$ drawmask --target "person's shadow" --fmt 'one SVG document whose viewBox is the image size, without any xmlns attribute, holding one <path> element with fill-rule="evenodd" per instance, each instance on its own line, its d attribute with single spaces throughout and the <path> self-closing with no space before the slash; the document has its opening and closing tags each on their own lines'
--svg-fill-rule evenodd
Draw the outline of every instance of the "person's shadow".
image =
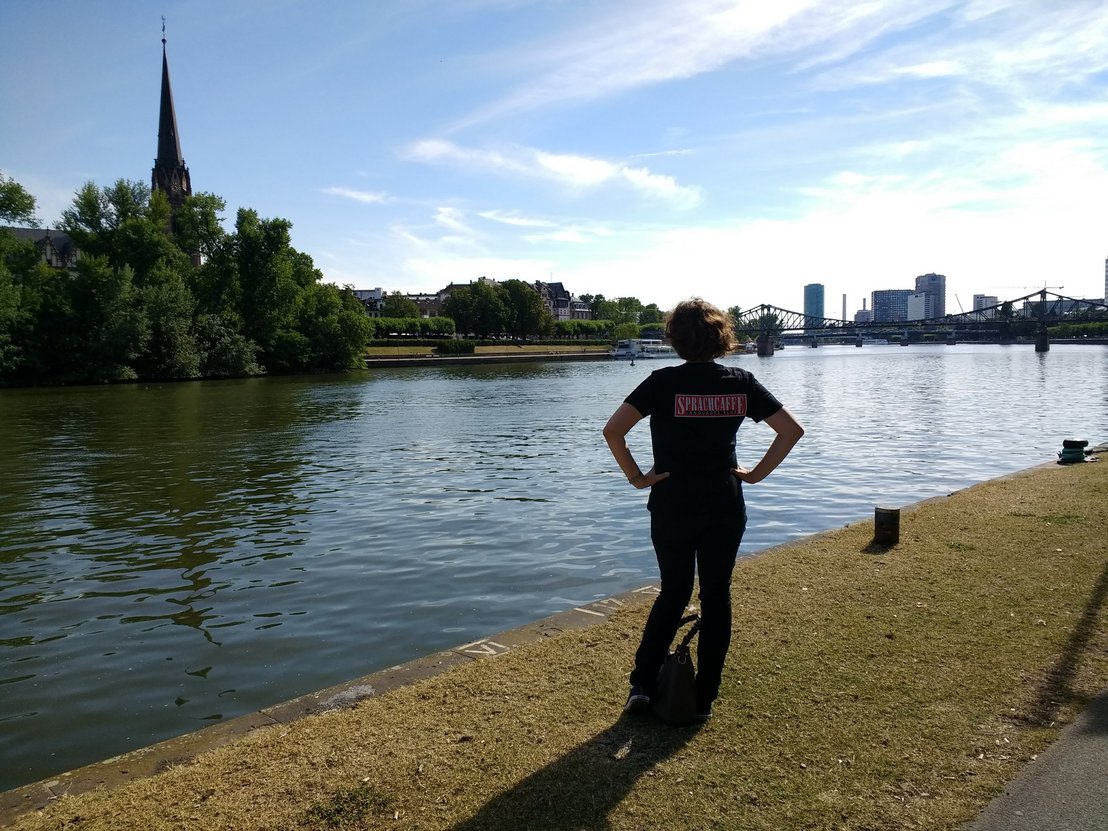
<svg viewBox="0 0 1108 831">
<path fill-rule="evenodd" d="M 508 829 L 600 829 L 608 826 L 608 815 L 641 776 L 678 751 L 696 735 L 701 725 L 670 727 L 651 717 L 622 716 L 616 723 L 486 803 L 474 816 L 454 826 L 451 831 L 486 831 Z"/>
</svg>

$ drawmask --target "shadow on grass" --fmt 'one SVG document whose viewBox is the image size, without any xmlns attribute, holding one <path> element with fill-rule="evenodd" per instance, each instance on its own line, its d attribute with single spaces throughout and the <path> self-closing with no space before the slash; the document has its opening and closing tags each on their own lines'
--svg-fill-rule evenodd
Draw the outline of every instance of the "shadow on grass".
<svg viewBox="0 0 1108 831">
<path fill-rule="evenodd" d="M 897 549 L 898 543 L 888 544 L 882 543 L 872 540 L 866 546 L 861 549 L 862 553 L 874 555 L 881 555 L 890 553 Z"/>
<path fill-rule="evenodd" d="M 674 755 L 699 733 L 699 726 L 669 727 L 651 718 L 622 716 L 615 724 L 486 803 L 474 816 L 454 826 L 452 831 L 477 831 L 532 828 L 555 829 L 600 829 L 608 827 L 608 815 L 640 778 L 662 761 Z M 644 817 L 644 827 L 650 827 L 649 818 Z"/>
<path fill-rule="evenodd" d="M 1098 619 L 1108 597 L 1108 564 L 1106 564 L 1086 603 L 1082 614 L 1070 635 L 1058 659 L 1048 671 L 1040 687 L 1039 693 L 1029 712 L 1029 720 L 1035 723 L 1046 725 L 1054 721 L 1061 705 L 1076 702 L 1087 704 L 1089 700 L 1087 696 L 1075 694 L 1071 686 L 1092 637 L 1098 630 Z M 1095 731 L 1108 733 L 1108 706 L 1102 704 L 1092 718 L 1091 725 Z"/>
</svg>

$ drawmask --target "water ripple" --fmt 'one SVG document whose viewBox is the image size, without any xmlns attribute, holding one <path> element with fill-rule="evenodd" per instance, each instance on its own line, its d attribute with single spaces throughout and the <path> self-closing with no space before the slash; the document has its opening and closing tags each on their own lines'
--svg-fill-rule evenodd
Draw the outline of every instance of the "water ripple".
<svg viewBox="0 0 1108 831">
<path fill-rule="evenodd" d="M 259 379 L 167 385 L 0 392 L 0 651 L 0 720 L 7 740 L 0 749 L 0 788 L 7 788 L 651 582 L 657 577 L 642 492 L 628 488 L 599 435 L 605 419 L 656 362 L 398 369 L 342 378 Z M 875 505 L 904 505 L 1054 458 L 1064 437 L 1108 437 L 1108 350 L 1061 346 L 1042 356 L 1021 348 L 959 346 L 934 350 L 892 347 L 788 349 L 769 360 L 739 356 L 809 429 L 797 453 L 769 479 L 746 490 L 750 514 L 744 554 L 870 516 Z M 739 461 L 752 465 L 768 445 L 772 431 L 749 423 L 740 430 Z M 637 459 L 650 460 L 646 426 L 628 437 Z"/>
</svg>

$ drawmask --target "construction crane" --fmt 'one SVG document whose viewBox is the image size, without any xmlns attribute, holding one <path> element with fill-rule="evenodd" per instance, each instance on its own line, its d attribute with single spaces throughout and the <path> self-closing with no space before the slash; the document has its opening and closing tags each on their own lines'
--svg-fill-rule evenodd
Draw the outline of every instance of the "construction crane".
<svg viewBox="0 0 1108 831">
<path fill-rule="evenodd" d="M 1064 286 L 1047 286 L 1044 281 L 1044 286 L 995 286 L 990 288 L 995 289 L 1035 290 L 1045 291 L 1048 290 L 1061 290 L 1065 288 Z"/>
</svg>

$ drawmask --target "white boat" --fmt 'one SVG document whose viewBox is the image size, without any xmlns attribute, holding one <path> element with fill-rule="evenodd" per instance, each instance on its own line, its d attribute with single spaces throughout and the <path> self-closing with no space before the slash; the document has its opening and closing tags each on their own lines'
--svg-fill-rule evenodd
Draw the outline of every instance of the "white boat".
<svg viewBox="0 0 1108 831">
<path fill-rule="evenodd" d="M 608 352 L 612 358 L 633 360 L 638 359 L 667 358 L 677 357 L 674 349 L 659 339 L 624 339 L 617 342 L 616 347 Z"/>
</svg>

